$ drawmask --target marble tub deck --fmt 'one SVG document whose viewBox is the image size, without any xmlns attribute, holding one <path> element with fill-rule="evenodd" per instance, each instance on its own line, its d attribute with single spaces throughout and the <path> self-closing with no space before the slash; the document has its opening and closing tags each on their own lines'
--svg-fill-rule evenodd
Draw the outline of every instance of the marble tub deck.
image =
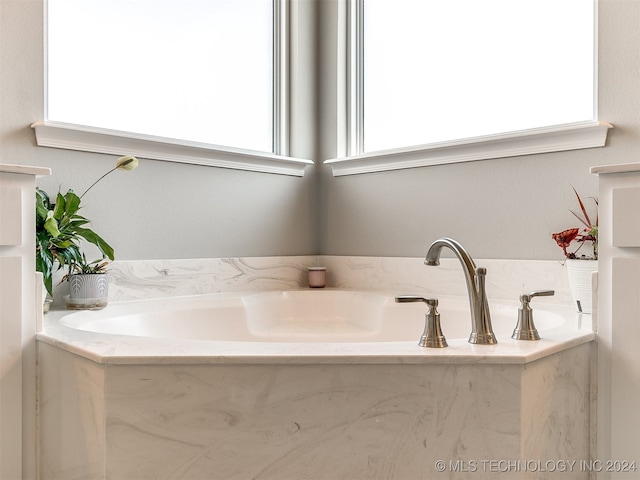
<svg viewBox="0 0 640 480">
<path fill-rule="evenodd" d="M 522 469 L 526 462 L 556 460 L 589 461 L 593 448 L 592 334 L 589 316 L 574 317 L 585 327 L 570 345 L 560 348 L 550 337 L 533 347 L 503 340 L 496 347 L 476 347 L 455 339 L 445 353 L 425 354 L 422 348 L 405 344 L 380 347 L 368 354 L 343 344 L 344 351 L 310 351 L 308 345 L 297 346 L 298 351 L 244 352 L 207 342 L 180 343 L 69 331 L 55 324 L 55 312 L 38 336 L 40 428 L 40 470 L 42 478 L 159 479 L 353 479 L 482 478 L 589 478 L 587 472 L 544 472 Z M 398 294 L 461 294 L 457 261 L 444 262 L 441 269 L 424 268 L 419 259 L 297 258 L 220 260 L 178 267 L 176 261 L 118 266 L 112 276 L 113 301 L 227 291 L 303 288 L 307 266 L 320 263 L 328 268 L 328 282 L 332 287 L 392 291 Z M 488 285 L 489 298 L 510 299 L 526 290 L 556 288 L 559 304 L 568 298 L 558 266 L 546 261 L 534 268 L 488 260 Z M 493 468 L 498 461 L 511 462 L 511 470 Z"/>
</svg>

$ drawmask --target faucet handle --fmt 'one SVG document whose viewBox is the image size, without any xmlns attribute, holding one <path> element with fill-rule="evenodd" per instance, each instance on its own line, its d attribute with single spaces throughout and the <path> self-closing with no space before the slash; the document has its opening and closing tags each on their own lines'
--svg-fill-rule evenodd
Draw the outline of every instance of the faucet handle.
<svg viewBox="0 0 640 480">
<path fill-rule="evenodd" d="M 531 302 L 532 298 L 539 296 L 552 296 L 556 293 L 555 292 L 554 290 L 539 290 L 526 294 L 522 294 L 520 297 L 520 302 L 523 304 Z"/>
<path fill-rule="evenodd" d="M 525 294 L 520 295 L 521 306 L 518 310 L 518 322 L 514 330 L 511 338 L 518 340 L 539 340 L 540 337 L 533 321 L 533 311 L 529 304 L 534 297 L 543 296 L 551 296 L 556 293 L 552 290 L 540 290 Z"/>
<path fill-rule="evenodd" d="M 428 308 L 425 318 L 425 328 L 418 344 L 420 347 L 439 348 L 448 347 L 446 339 L 442 332 L 440 322 L 440 315 L 437 310 L 438 303 L 438 299 L 434 298 L 426 298 L 418 296 L 395 296 L 395 302 L 400 303 L 423 302 L 427 304 Z"/>
<path fill-rule="evenodd" d="M 437 307 L 439 301 L 435 298 L 426 298 L 418 296 L 413 296 L 408 295 L 404 296 L 396 296 L 395 299 L 396 303 L 403 303 L 422 302 L 426 303 L 429 307 Z"/>
</svg>

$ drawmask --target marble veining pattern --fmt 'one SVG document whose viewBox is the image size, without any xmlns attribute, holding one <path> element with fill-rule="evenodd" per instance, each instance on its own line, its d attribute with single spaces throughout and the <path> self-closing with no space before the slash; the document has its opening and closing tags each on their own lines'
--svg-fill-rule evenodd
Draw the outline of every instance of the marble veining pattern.
<svg viewBox="0 0 640 480">
<path fill-rule="evenodd" d="M 46 345 L 40 352 L 49 380 L 43 384 L 43 478 L 170 479 L 357 479 L 567 478 L 557 474 L 498 472 L 473 473 L 451 471 L 450 465 L 493 460 L 589 460 L 589 345 L 581 345 L 526 366 L 450 365 L 264 365 L 112 366 L 94 373 L 95 381 L 88 381 L 86 360 Z M 436 472 L 436 460 L 446 461 L 447 472 Z M 97 429 L 104 428 L 104 436 L 96 435 Z M 588 478 L 581 473 L 570 478 Z M 105 452 L 102 459 L 94 449 Z M 84 381 L 76 383 L 80 372 Z"/>
<path fill-rule="evenodd" d="M 175 296 L 204 294 L 233 291 L 285 290 L 305 286 L 307 267 L 316 265 L 319 259 L 315 256 L 302 256 L 300 257 L 274 257 L 160 260 L 114 261 L 109 268 L 110 285 L 109 290 L 109 301 L 116 301 Z M 66 282 L 62 282 L 55 294 L 56 305 L 63 305 L 61 300 L 66 293 Z"/>
<path fill-rule="evenodd" d="M 290 257 L 266 257 L 215 259 L 182 259 L 115 261 L 110 266 L 110 300 L 115 301 L 236 291 L 280 290 L 305 287 L 307 283 L 307 266 L 327 266 L 327 286 L 348 289 L 394 291 L 400 293 L 459 295 L 467 295 L 459 261 L 454 258 L 442 258 L 439 267 L 426 267 L 422 258 L 357 257 L 349 256 L 294 256 Z M 520 294 L 539 289 L 555 289 L 555 297 L 547 297 L 544 302 L 568 304 L 572 302 L 563 263 L 559 261 L 499 260 L 476 260 L 476 264 L 487 268 L 487 292 L 490 299 L 517 301 Z M 64 281 L 56 290 L 55 301 L 60 307 L 67 288 Z M 54 283 L 63 276 L 59 271 Z"/>
<path fill-rule="evenodd" d="M 352 257 L 321 256 L 321 263 L 328 267 L 328 281 L 330 285 L 341 288 L 393 290 L 403 292 L 425 295 L 437 294 L 463 296 L 467 294 L 460 262 L 453 258 L 441 258 L 439 267 L 425 267 L 423 258 Z M 490 299 L 517 301 L 520 294 L 538 290 L 555 290 L 555 297 L 547 297 L 544 301 L 567 304 L 572 302 L 564 269 L 563 262 L 546 261 L 484 260 L 475 260 L 476 266 L 487 267 L 486 286 L 487 294 Z"/>
</svg>

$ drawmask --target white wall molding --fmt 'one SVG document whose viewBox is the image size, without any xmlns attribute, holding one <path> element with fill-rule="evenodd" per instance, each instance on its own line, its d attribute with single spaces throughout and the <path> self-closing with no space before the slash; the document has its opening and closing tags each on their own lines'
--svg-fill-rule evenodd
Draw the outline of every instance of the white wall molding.
<svg viewBox="0 0 640 480">
<path fill-rule="evenodd" d="M 173 139 L 82 126 L 55 122 L 39 121 L 30 126 L 35 130 L 36 140 L 38 146 L 120 155 L 129 154 L 143 158 L 191 164 L 303 177 L 306 166 L 313 165 L 313 161 L 277 155 L 268 153 Z"/>
<path fill-rule="evenodd" d="M 427 166 L 517 156 L 599 147 L 605 147 L 608 130 L 613 126 L 607 122 L 592 121 L 573 124 L 461 140 L 423 145 L 394 150 L 374 152 L 349 157 L 326 160 L 323 164 L 331 166 L 334 176 L 350 175 Z"/>
</svg>

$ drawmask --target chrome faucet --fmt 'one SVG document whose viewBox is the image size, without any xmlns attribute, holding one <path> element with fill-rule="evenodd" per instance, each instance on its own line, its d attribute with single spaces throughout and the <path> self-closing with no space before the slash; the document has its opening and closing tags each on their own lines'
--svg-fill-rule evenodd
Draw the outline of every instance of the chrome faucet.
<svg viewBox="0 0 640 480">
<path fill-rule="evenodd" d="M 424 263 L 428 266 L 438 266 L 442 248 L 447 247 L 453 251 L 462 264 L 468 291 L 472 324 L 472 331 L 469 338 L 469 343 L 489 345 L 496 344 L 497 340 L 492 329 L 490 313 L 485 288 L 486 268 L 477 267 L 471 257 L 461 244 L 450 238 L 443 237 L 433 242 L 430 246 Z"/>
</svg>

